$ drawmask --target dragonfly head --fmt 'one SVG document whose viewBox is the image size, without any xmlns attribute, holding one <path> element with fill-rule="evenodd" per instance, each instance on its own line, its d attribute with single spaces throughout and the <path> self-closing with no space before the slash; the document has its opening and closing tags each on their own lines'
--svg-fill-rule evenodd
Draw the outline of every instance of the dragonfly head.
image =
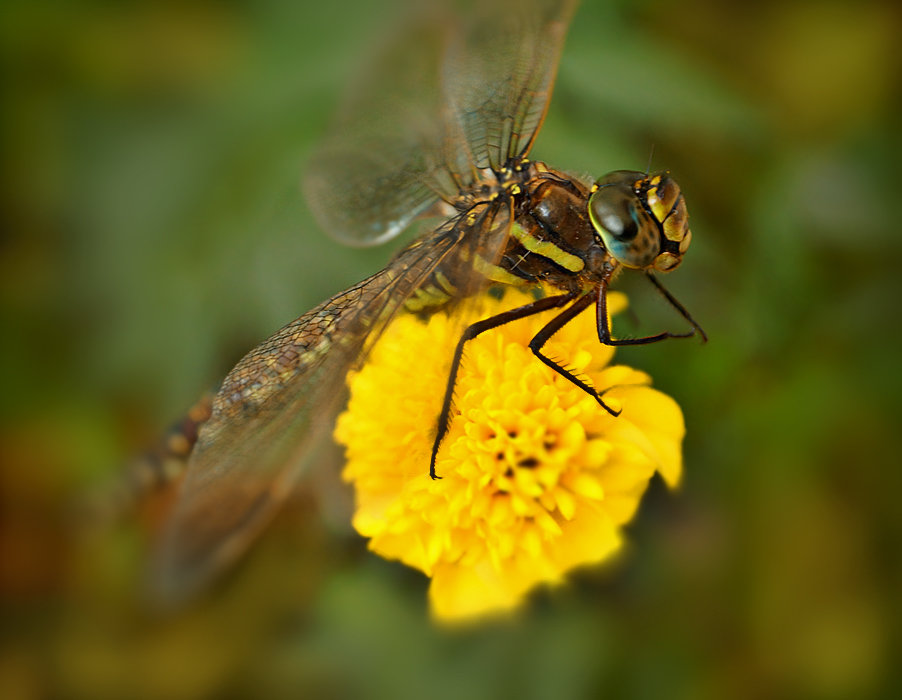
<svg viewBox="0 0 902 700">
<path fill-rule="evenodd" d="M 597 180 L 589 199 L 588 208 L 591 221 L 606 249 L 621 265 L 636 269 L 651 269 L 661 272 L 671 271 L 679 265 L 691 239 L 686 206 L 679 187 L 666 171 L 650 174 L 634 171 L 614 171 Z"/>
</svg>

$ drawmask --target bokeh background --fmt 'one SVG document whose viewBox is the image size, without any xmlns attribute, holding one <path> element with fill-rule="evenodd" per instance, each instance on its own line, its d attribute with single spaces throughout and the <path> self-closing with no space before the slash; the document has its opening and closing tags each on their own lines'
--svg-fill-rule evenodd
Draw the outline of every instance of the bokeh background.
<svg viewBox="0 0 902 700">
<path fill-rule="evenodd" d="M 615 565 L 579 573 L 563 591 L 539 593 L 521 618 L 448 633 L 427 620 L 425 578 L 370 555 L 342 518 L 343 489 L 334 471 L 292 502 L 244 564 L 198 603 L 166 618 L 150 614 L 135 594 L 156 520 L 151 508 L 110 531 L 75 540 L 66 513 L 74 493 L 105 479 L 219 379 L 242 354 L 280 325 L 378 268 L 392 250 L 348 251 L 317 230 L 297 189 L 304 161 L 370 46 L 404 14 L 399 3 L 328 2 L 20 2 L 1 7 L 3 228 L 0 234 L 0 461 L 0 698 L 420 697 L 817 698 L 898 697 L 902 692 L 902 497 L 899 176 L 902 147 L 902 9 L 893 0 L 732 3 L 711 0 L 583 2 L 570 32 L 548 121 L 532 154 L 560 168 L 597 174 L 622 167 L 667 167 L 677 176 L 691 204 L 693 249 L 667 283 L 709 332 L 711 343 L 673 342 L 622 352 L 621 359 L 650 372 L 686 413 L 685 482 L 675 495 L 655 482 L 629 534 L 631 546 Z M 670 317 L 649 288 L 637 287 L 630 296 L 648 328 Z"/>
</svg>

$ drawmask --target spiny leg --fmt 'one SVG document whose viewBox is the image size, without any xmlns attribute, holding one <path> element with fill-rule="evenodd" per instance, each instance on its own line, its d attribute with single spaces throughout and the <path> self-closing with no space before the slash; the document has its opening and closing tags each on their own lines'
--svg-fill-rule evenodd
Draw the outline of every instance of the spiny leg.
<svg viewBox="0 0 902 700">
<path fill-rule="evenodd" d="M 681 316 L 689 322 L 694 331 L 684 335 L 674 336 L 675 337 L 691 337 L 697 330 L 705 344 L 709 338 L 701 327 L 692 317 L 686 309 L 660 282 L 654 274 L 647 272 L 646 276 L 671 305 L 679 312 Z"/>
<path fill-rule="evenodd" d="M 435 468 L 436 459 L 441 443 L 449 428 L 454 389 L 461 362 L 465 344 L 482 333 L 500 326 L 547 310 L 564 306 L 574 298 L 573 292 L 549 297 L 546 297 L 477 322 L 469 326 L 463 333 L 456 346 L 448 377 L 441 411 L 438 418 L 437 431 L 432 449 L 430 463 L 430 475 L 432 479 L 442 478 L 436 475 Z"/>
<path fill-rule="evenodd" d="M 614 339 L 611 334 L 611 330 L 607 306 L 607 284 L 599 285 L 596 308 L 596 319 L 598 336 L 601 343 L 611 346 L 619 346 L 642 345 L 658 342 L 670 338 L 686 338 L 694 336 L 697 331 L 701 335 L 703 342 L 707 342 L 707 336 L 686 310 L 660 283 L 651 273 L 646 275 L 649 279 L 668 301 L 692 326 L 691 330 L 684 333 L 674 333 L 666 331 L 653 335 L 635 338 Z"/>
<path fill-rule="evenodd" d="M 592 386 L 541 352 L 542 348 L 554 334 L 592 304 L 594 298 L 589 294 L 585 294 L 577 299 L 571 306 L 563 311 L 542 328 L 530 341 L 529 347 L 536 357 L 549 367 L 579 388 L 593 397 L 607 412 L 616 417 L 620 415 L 620 410 L 615 410 L 605 403 L 601 394 Z"/>
</svg>

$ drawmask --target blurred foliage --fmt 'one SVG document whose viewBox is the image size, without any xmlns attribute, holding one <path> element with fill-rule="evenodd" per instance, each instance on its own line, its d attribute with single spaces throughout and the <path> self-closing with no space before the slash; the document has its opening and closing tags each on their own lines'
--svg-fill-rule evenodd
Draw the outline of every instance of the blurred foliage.
<svg viewBox="0 0 902 700">
<path fill-rule="evenodd" d="M 304 159 L 368 47 L 398 20 L 398 3 L 12 1 L 0 7 L 2 183 L 0 397 L 0 698 L 76 697 L 443 697 L 796 698 L 896 697 L 902 694 L 902 557 L 900 426 L 902 388 L 897 170 L 902 152 L 901 7 L 895 2 L 585 1 L 570 32 L 549 117 L 533 154 L 560 168 L 594 173 L 647 166 L 668 167 L 683 186 L 693 216 L 693 251 L 667 284 L 708 331 L 710 344 L 672 342 L 623 352 L 620 359 L 648 371 L 684 406 L 688 427 L 685 485 L 675 497 L 653 488 L 632 530 L 630 552 L 611 568 L 585 572 L 560 592 L 542 595 L 522 618 L 448 634 L 426 620 L 425 582 L 419 575 L 374 558 L 342 520 L 344 494 L 333 471 L 295 500 L 240 569 L 190 610 L 155 616 L 136 597 L 147 539 L 159 516 L 150 506 L 129 526 L 73 543 L 66 513 L 73 494 L 113 471 L 270 331 L 379 267 L 392 249 L 344 250 L 315 228 L 297 189 Z M 670 319 L 646 287 L 630 289 L 644 328 Z"/>
</svg>

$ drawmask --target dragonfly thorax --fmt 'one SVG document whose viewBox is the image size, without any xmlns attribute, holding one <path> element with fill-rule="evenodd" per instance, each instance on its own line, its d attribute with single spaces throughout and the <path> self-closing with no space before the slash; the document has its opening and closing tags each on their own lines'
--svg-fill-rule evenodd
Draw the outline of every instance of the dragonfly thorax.
<svg viewBox="0 0 902 700">
<path fill-rule="evenodd" d="M 530 180 L 524 184 L 520 205 L 505 258 L 514 273 L 528 273 L 528 277 L 568 291 L 595 287 L 603 279 L 609 277 L 617 265 L 606 249 L 602 239 L 594 228 L 588 213 L 588 201 L 591 191 L 584 183 L 561 172 L 553 170 L 541 163 L 535 163 Z"/>
</svg>

